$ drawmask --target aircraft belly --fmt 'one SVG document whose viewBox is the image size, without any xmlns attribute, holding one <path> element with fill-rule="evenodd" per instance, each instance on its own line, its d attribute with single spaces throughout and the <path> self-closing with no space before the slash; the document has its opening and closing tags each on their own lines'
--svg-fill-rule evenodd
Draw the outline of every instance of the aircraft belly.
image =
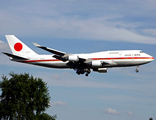
<svg viewBox="0 0 156 120">
<path fill-rule="evenodd" d="M 100 66 L 98 63 L 98 66 L 94 66 L 90 67 L 92 66 L 89 67 L 93 69 L 95 68 L 99 68 L 104 67 L 102 68 L 118 67 L 122 67 L 135 66 L 145 64 L 151 61 L 144 59 L 128 59 L 124 58 L 126 59 L 119 59 L 103 60 L 105 61 L 100 60 L 102 64 Z M 30 64 L 41 66 L 45 67 L 54 68 L 72 68 L 72 66 L 67 65 L 68 61 L 66 62 L 61 61 L 56 59 L 48 60 L 48 59 L 46 60 L 31 60 L 21 61 L 17 61 L 20 62 Z M 79 66 L 82 67 L 82 66 L 83 65 Z M 78 65 L 77 67 L 79 67 Z"/>
<path fill-rule="evenodd" d="M 69 68 L 66 64 L 66 62 L 58 61 L 60 62 L 52 62 L 48 61 L 50 62 L 32 62 L 28 64 L 31 64 L 45 67 L 56 68 Z"/>
<path fill-rule="evenodd" d="M 133 60 L 135 59 L 131 59 L 129 60 L 114 60 L 115 63 L 117 63 L 117 66 L 126 66 L 124 67 L 129 66 L 131 66 L 140 65 L 148 63 L 148 61 L 144 61 L 143 59 L 137 59 Z"/>
</svg>

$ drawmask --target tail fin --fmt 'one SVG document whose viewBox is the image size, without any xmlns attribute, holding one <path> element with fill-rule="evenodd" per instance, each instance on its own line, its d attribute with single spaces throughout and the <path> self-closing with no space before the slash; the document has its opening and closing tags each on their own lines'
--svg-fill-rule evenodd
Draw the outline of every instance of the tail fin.
<svg viewBox="0 0 156 120">
<path fill-rule="evenodd" d="M 36 53 L 32 50 L 26 45 L 21 41 L 13 35 L 5 35 L 5 36 L 7 40 L 11 50 L 14 55 L 21 56 L 26 56 L 29 57 L 27 56 L 39 55 Z"/>
</svg>

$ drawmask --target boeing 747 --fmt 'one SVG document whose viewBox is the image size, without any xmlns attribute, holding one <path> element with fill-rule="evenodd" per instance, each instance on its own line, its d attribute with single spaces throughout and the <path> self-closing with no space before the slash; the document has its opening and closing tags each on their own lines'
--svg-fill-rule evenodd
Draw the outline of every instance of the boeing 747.
<svg viewBox="0 0 156 120">
<path fill-rule="evenodd" d="M 91 71 L 95 71 L 101 73 L 107 73 L 108 69 L 108 68 L 117 67 L 124 67 L 137 66 L 136 68 L 136 72 L 140 72 L 139 71 L 138 67 L 141 65 L 146 64 L 154 60 L 154 57 L 151 56 L 147 54 L 140 50 L 130 50 L 110 51 L 105 51 L 92 53 L 86 54 L 71 54 L 53 49 L 46 47 L 40 45 L 36 43 L 33 43 L 35 46 L 51 53 L 53 54 L 51 55 L 40 55 L 36 53 L 21 41 L 13 35 L 6 35 L 6 38 L 10 47 L 12 54 L 10 53 L 2 53 L 4 54 L 8 56 L 9 56 L 10 60 L 17 62 L 25 63 L 35 65 L 46 67 L 55 68 L 63 68 L 74 69 L 78 75 L 83 74 L 87 76 Z"/>
</svg>

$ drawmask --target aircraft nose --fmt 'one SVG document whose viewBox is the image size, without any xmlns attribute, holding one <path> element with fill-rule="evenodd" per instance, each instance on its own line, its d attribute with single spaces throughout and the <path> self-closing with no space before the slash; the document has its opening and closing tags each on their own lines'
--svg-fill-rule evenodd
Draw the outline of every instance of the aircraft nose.
<svg viewBox="0 0 156 120">
<path fill-rule="evenodd" d="M 154 57 L 151 57 L 152 61 L 154 60 Z"/>
<path fill-rule="evenodd" d="M 150 61 L 153 61 L 154 59 L 153 55 L 152 57 L 151 55 L 149 58 Z"/>
</svg>

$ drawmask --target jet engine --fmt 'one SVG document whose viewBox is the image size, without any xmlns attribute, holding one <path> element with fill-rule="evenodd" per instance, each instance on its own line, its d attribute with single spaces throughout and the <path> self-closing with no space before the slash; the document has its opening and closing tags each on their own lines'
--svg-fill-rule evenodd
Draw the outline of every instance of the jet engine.
<svg viewBox="0 0 156 120">
<path fill-rule="evenodd" d="M 102 67 L 102 62 L 100 61 L 93 61 L 87 64 L 91 65 L 93 67 Z"/>
<path fill-rule="evenodd" d="M 96 69 L 94 69 L 92 70 L 100 73 L 107 73 L 108 69 L 106 68 L 100 68 Z"/>
<path fill-rule="evenodd" d="M 68 55 L 68 60 L 72 62 L 76 62 L 79 61 L 79 57 L 76 55 L 70 55 L 69 57 Z"/>
</svg>

